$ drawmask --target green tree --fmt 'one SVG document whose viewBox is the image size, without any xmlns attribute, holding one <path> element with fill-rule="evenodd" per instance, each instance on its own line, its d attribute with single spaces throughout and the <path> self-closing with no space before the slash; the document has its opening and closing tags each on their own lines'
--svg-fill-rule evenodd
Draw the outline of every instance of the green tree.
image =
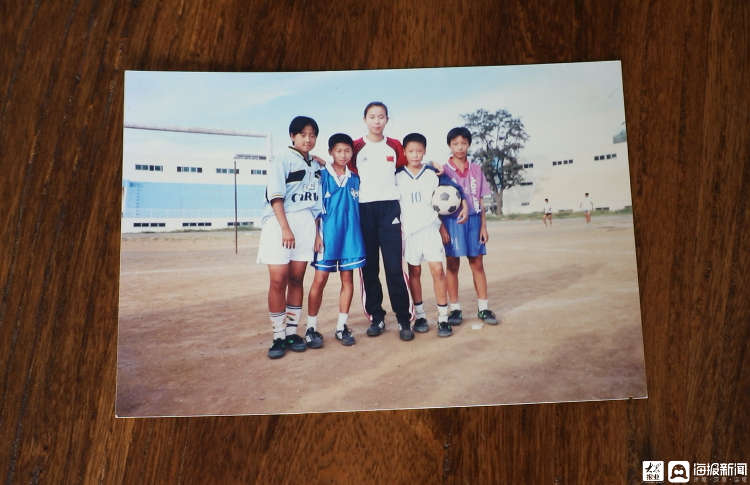
<svg viewBox="0 0 750 485">
<path fill-rule="evenodd" d="M 513 117 L 507 110 L 497 110 L 494 114 L 481 108 L 475 112 L 461 115 L 467 128 L 472 132 L 472 147 L 471 160 L 480 164 L 491 188 L 498 208 L 498 213 L 502 213 L 502 199 L 504 190 L 523 182 L 522 165 L 518 163 L 520 154 L 529 138 L 520 119 Z"/>
</svg>

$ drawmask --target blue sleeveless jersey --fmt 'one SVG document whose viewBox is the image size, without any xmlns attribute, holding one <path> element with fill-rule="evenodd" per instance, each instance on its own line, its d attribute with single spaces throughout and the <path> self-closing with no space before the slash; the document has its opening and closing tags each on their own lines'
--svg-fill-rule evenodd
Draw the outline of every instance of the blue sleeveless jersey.
<svg viewBox="0 0 750 485">
<path fill-rule="evenodd" d="M 320 260 L 365 259 L 365 249 L 360 227 L 359 206 L 359 194 L 360 180 L 358 176 L 347 169 L 344 177 L 340 182 L 330 163 L 320 173 L 321 192 L 323 204 L 323 209 L 320 215 L 321 223 L 320 231 L 324 246 L 324 253 L 316 258 Z"/>
</svg>

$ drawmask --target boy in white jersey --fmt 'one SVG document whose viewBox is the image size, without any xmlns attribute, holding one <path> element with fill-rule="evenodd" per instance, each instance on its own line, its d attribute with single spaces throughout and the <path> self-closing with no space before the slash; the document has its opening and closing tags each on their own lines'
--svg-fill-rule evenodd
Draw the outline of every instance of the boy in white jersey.
<svg viewBox="0 0 750 485">
<path fill-rule="evenodd" d="M 365 263 L 365 249 L 360 227 L 359 206 L 359 177 L 346 167 L 353 155 L 353 140 L 348 135 L 337 133 L 329 138 L 329 153 L 335 160 L 321 171 L 321 192 L 323 204 L 323 210 L 316 222 L 319 228 L 315 243 L 315 258 L 311 264 L 315 269 L 315 276 L 309 292 L 308 305 L 308 320 L 305 338 L 308 348 L 321 348 L 323 344 L 323 337 L 317 330 L 317 317 L 322 301 L 323 292 L 331 272 L 340 271 L 341 287 L 339 302 L 339 315 L 335 334 L 335 338 L 346 346 L 354 345 L 355 341 L 347 325 L 348 315 L 353 294 L 353 270 L 363 267 Z"/>
<path fill-rule="evenodd" d="M 466 218 L 467 207 L 461 188 L 442 174 L 439 178 L 433 170 L 422 164 L 426 149 L 426 138 L 417 132 L 406 136 L 403 141 L 407 165 L 396 173 L 396 181 L 400 194 L 401 219 L 404 238 L 404 258 L 408 263 L 410 292 L 415 303 L 416 316 L 414 331 L 424 333 L 429 329 L 423 305 L 421 279 L 421 263 L 427 260 L 434 283 L 434 289 L 438 310 L 438 337 L 446 337 L 452 335 L 452 329 L 448 322 L 447 292 L 445 272 L 443 266 L 444 251 L 442 234 L 444 230 L 441 220 L 432 206 L 431 198 L 438 185 L 453 185 L 462 195 L 462 210 L 458 217 L 459 224 Z M 414 332 L 407 328 L 401 328 L 400 335 L 401 340 L 413 340 Z"/>
<path fill-rule="evenodd" d="M 293 145 L 275 158 L 270 164 L 263 217 L 263 226 L 259 244 L 257 262 L 268 265 L 270 280 L 268 299 L 269 312 L 273 330 L 273 343 L 268 352 L 269 359 L 283 358 L 287 347 L 296 352 L 303 352 L 307 347 L 304 341 L 296 332 L 303 299 L 303 279 L 307 265 L 313 258 L 316 231 L 315 220 L 322 207 L 321 203 L 318 166 L 308 155 L 315 146 L 319 130 L 316 122 L 311 117 L 299 116 L 292 120 L 288 131 Z"/>
</svg>

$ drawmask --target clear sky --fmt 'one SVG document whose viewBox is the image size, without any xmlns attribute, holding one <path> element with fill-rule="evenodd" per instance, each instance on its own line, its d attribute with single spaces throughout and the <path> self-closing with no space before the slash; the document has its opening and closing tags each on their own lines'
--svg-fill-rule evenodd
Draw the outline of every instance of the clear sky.
<svg viewBox="0 0 750 485">
<path fill-rule="evenodd" d="M 463 125 L 460 115 L 482 108 L 491 111 L 506 109 L 515 117 L 520 117 L 530 137 L 521 157 L 553 156 L 591 145 L 598 146 L 610 142 L 625 120 L 620 61 L 517 66 L 291 73 L 224 73 L 127 71 L 125 79 L 125 123 L 170 125 L 272 133 L 274 154 L 289 146 L 288 125 L 296 115 L 314 117 L 320 128 L 318 143 L 312 153 L 328 159 L 327 140 L 335 132 L 345 132 L 355 139 L 366 134 L 362 111 L 370 101 L 382 101 L 388 106 L 390 118 L 384 134 L 401 140 L 407 133 L 420 132 L 428 138 L 427 159 L 445 161 L 449 155 L 445 137 L 450 128 Z M 265 143 L 257 139 L 209 135 L 198 135 L 126 129 L 124 134 L 125 154 L 139 152 L 202 155 L 228 154 L 229 160 L 235 153 L 263 153 Z"/>
</svg>

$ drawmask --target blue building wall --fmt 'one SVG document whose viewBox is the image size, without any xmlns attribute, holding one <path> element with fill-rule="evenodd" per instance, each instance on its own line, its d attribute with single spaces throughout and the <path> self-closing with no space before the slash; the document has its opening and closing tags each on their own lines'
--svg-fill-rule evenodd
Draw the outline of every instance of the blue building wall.
<svg viewBox="0 0 750 485">
<path fill-rule="evenodd" d="M 223 184 L 195 184 L 140 182 L 126 181 L 127 191 L 125 209 L 228 209 L 234 210 L 234 186 Z M 265 186 L 259 185 L 237 185 L 237 192 L 238 209 L 262 209 L 265 199 Z"/>
</svg>

